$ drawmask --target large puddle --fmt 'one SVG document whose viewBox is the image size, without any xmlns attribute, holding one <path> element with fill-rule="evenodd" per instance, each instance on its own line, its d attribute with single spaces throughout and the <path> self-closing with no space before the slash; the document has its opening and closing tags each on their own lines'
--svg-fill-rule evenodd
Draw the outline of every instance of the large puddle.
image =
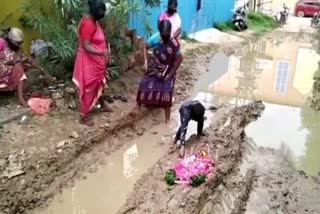
<svg viewBox="0 0 320 214">
<path fill-rule="evenodd" d="M 145 132 L 143 136 L 136 138 L 132 141 L 126 143 L 126 147 L 111 154 L 106 160 L 106 165 L 102 167 L 95 173 L 85 175 L 86 179 L 79 181 L 71 188 L 63 190 L 62 193 L 55 197 L 53 201 L 48 208 L 34 211 L 37 214 L 114 214 L 125 203 L 126 197 L 133 189 L 135 182 L 164 155 L 168 148 L 168 144 L 176 132 L 172 131 L 177 129 L 180 121 L 178 111 L 175 111 L 172 115 L 174 119 L 170 125 L 161 124 L 153 127 Z M 187 138 L 196 133 L 197 125 L 195 122 L 190 122 L 187 135 Z M 213 112 L 208 111 L 206 114 L 207 119 L 205 124 L 205 128 L 210 125 L 214 115 Z M 204 94 L 199 92 L 196 99 L 205 99 Z M 210 106 L 210 103 L 203 102 L 206 106 Z"/>
<path fill-rule="evenodd" d="M 309 43 L 305 43 L 288 40 L 288 41 L 280 43 L 276 41 L 261 40 L 244 48 L 241 52 L 229 57 L 218 55 L 214 58 L 212 63 L 217 68 L 224 68 L 225 72 L 214 82 L 209 87 L 209 91 L 219 98 L 219 102 L 226 103 L 233 105 L 241 105 L 253 100 L 260 100 L 264 101 L 266 108 L 261 118 L 247 127 L 246 132 L 258 146 L 268 147 L 277 149 L 286 148 L 290 153 L 298 169 L 304 170 L 308 175 L 317 175 L 320 170 L 320 157 L 317 153 L 320 149 L 320 114 L 311 110 L 306 102 L 307 98 L 311 95 L 313 83 L 313 74 L 318 68 L 318 62 L 320 58 Z"/>
<path fill-rule="evenodd" d="M 247 133 L 257 145 L 274 148 L 288 147 L 292 153 L 298 168 L 305 170 L 309 174 L 314 175 L 318 173 L 320 168 L 320 157 L 317 153 L 320 149 L 320 114 L 313 112 L 305 103 L 312 90 L 313 74 L 317 70 L 320 58 L 315 52 L 310 44 L 291 41 L 280 43 L 267 40 L 262 40 L 245 47 L 238 53 L 228 57 L 222 54 L 215 55 L 211 61 L 209 71 L 200 77 L 196 84 L 193 96 L 209 106 L 223 104 L 242 105 L 252 100 L 264 100 L 266 107 L 263 116 L 256 122 L 249 125 Z M 174 114 L 175 122 L 169 127 L 163 124 L 156 126 L 131 142 L 126 143 L 127 147 L 116 152 L 107 158 L 107 165 L 99 169 L 96 173 L 86 175 L 87 179 L 77 182 L 72 189 L 66 189 L 54 199 L 51 205 L 46 210 L 39 210 L 34 213 L 49 214 L 111 214 L 116 212 L 125 201 L 128 194 L 133 188 L 134 184 L 165 152 L 168 145 L 162 143 L 172 137 L 172 131 L 178 127 L 178 114 L 176 110 Z M 188 132 L 189 136 L 196 132 L 196 123 L 191 123 Z M 214 114 L 207 111 L 207 117 L 206 126 L 210 125 Z"/>
</svg>

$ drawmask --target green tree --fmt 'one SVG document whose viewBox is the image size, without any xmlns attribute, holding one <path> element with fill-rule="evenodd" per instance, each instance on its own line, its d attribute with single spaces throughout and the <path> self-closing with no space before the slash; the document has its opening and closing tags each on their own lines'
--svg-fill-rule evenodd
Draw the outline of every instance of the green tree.
<svg viewBox="0 0 320 214">
<path fill-rule="evenodd" d="M 52 75 L 59 76 L 56 71 L 62 71 L 63 74 L 68 74 L 63 78 L 67 78 L 71 75 L 76 49 L 77 51 L 77 29 L 82 16 L 87 12 L 87 0 L 56 0 L 48 1 L 48 5 L 39 8 L 34 6 L 31 0 L 27 0 L 23 6 L 24 15 L 20 20 L 25 27 L 29 27 L 40 33 L 41 37 L 45 40 L 52 43 L 54 54 L 49 60 L 49 65 L 47 58 L 44 62 L 46 68 L 50 71 Z M 109 2 L 113 7 L 103 22 L 105 23 L 105 29 L 114 54 L 119 54 L 115 58 L 115 64 L 120 63 L 120 58 L 126 58 L 124 55 L 131 51 L 130 44 L 120 42 L 120 32 L 125 26 L 126 28 L 131 13 L 141 13 L 145 15 L 149 15 L 144 10 L 144 6 L 139 4 L 139 0 L 113 0 Z M 145 5 L 152 7 L 159 5 L 160 0 L 144 0 Z M 148 23 L 145 24 L 146 29 L 150 29 Z M 119 76 L 119 72 L 116 68 L 115 73 Z"/>
</svg>

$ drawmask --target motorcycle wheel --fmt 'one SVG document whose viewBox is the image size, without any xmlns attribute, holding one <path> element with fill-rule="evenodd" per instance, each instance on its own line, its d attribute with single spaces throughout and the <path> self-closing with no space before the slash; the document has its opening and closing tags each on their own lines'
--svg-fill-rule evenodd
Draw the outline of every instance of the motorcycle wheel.
<svg viewBox="0 0 320 214">
<path fill-rule="evenodd" d="M 241 31 L 241 27 L 239 22 L 234 22 L 234 26 L 235 30 L 240 31 Z"/>
</svg>

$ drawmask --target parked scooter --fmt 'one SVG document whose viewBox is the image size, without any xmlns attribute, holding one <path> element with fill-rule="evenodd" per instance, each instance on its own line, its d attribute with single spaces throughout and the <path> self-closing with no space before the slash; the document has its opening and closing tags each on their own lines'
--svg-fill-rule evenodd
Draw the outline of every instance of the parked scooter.
<svg viewBox="0 0 320 214">
<path fill-rule="evenodd" d="M 236 30 L 237 29 L 238 31 L 242 31 L 247 29 L 248 28 L 247 21 L 247 16 L 248 4 L 247 2 L 244 6 L 237 8 L 233 16 L 232 22 Z"/>
<path fill-rule="evenodd" d="M 311 27 L 319 27 L 320 25 L 320 12 L 316 12 L 312 18 L 311 21 Z"/>
<path fill-rule="evenodd" d="M 289 8 L 284 4 L 283 3 L 282 8 L 279 12 L 277 12 L 275 16 L 274 15 L 276 21 L 278 22 L 281 27 L 283 27 L 287 22 L 289 14 Z"/>
<path fill-rule="evenodd" d="M 289 15 L 289 8 L 284 2 L 283 4 L 283 11 L 282 11 L 284 15 L 284 24 L 287 24 L 288 19 Z"/>
</svg>

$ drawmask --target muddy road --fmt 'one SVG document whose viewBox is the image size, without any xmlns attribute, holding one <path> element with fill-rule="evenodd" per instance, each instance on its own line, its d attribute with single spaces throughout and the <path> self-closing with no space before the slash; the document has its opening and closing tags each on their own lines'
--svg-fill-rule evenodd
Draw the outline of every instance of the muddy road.
<svg viewBox="0 0 320 214">
<path fill-rule="evenodd" d="M 141 75 L 128 73 L 114 91 L 125 88 L 129 98 L 128 103 L 116 103 L 116 115 L 96 116 L 99 129 L 85 130 L 81 127 L 73 127 L 76 116 L 72 115 L 65 119 L 65 127 L 72 127 L 67 133 L 63 129 L 63 124 L 57 124 L 58 118 L 53 122 L 37 120 L 38 125 L 58 130 L 58 136 L 43 136 L 39 132 L 29 136 L 31 140 L 42 136 L 42 141 L 32 141 L 27 139 L 20 145 L 15 142 L 15 137 L 23 140 L 23 135 L 8 131 L 12 125 L 5 129 L 5 134 L 14 146 L 13 153 L 5 144 L 3 154 L 8 156 L 5 160 L 0 159 L 0 172 L 11 173 L 7 170 L 10 165 L 13 173 L 22 172 L 9 178 L 0 177 L 1 213 L 71 214 L 161 213 L 320 213 L 320 193 L 319 184 L 320 160 L 317 152 L 320 148 L 320 114 L 310 108 L 307 99 L 312 94 L 313 74 L 317 70 L 320 57 L 314 49 L 315 45 L 311 29 L 303 33 L 289 24 L 288 28 L 273 32 L 258 40 L 242 45 L 233 45 L 189 50 L 182 70 L 187 72 L 180 73 L 176 94 L 176 104 L 170 125 L 163 124 L 163 112 L 155 111 L 133 112 L 135 84 L 132 79 L 138 80 Z M 188 154 L 191 149 L 209 149 L 216 159 L 216 170 L 206 183 L 197 188 L 187 188 L 180 186 L 168 187 L 163 179 L 165 173 L 178 159 L 177 151 L 172 153 L 169 144 L 179 125 L 178 104 L 189 96 L 193 99 L 199 99 L 206 107 L 215 106 L 219 107 L 217 112 L 207 111 L 205 125 L 207 136 L 199 140 L 192 135 L 196 132 L 196 123 L 190 123 L 188 131 Z M 34 129 L 34 125 L 27 124 L 19 128 L 23 133 Z M 131 81 L 132 85 L 122 83 Z"/>
<path fill-rule="evenodd" d="M 98 158 L 101 162 L 101 167 L 92 167 L 93 171 L 84 174 L 70 188 L 66 188 L 45 207 L 34 210 L 30 213 L 58 214 L 81 213 L 95 214 L 114 213 L 247 213 L 320 213 L 320 205 L 319 177 L 320 163 L 317 153 L 319 149 L 319 114 L 310 108 L 307 99 L 311 94 L 314 74 L 319 58 L 314 49 L 313 38 L 311 34 L 275 32 L 228 55 L 222 52 L 215 54 L 207 65 L 206 72 L 200 75 L 193 88 L 189 92 L 194 99 L 198 99 L 207 106 L 222 106 L 217 112 L 206 111 L 206 130 L 207 138 L 199 140 L 192 136 L 196 130 L 196 124 L 191 123 L 188 132 L 188 152 L 192 149 L 209 148 L 216 157 L 217 167 L 215 174 L 202 186 L 198 188 L 168 187 L 163 180 L 164 174 L 178 159 L 177 153 L 170 153 L 169 143 L 178 125 L 178 115 L 175 110 L 171 125 L 165 125 L 158 120 L 159 115 L 155 113 L 155 116 L 136 124 L 136 132 L 133 137 L 132 130 L 123 133 L 119 140 L 127 140 L 127 144 L 104 159 Z M 255 100 L 262 100 L 263 104 L 258 102 L 250 103 Z M 92 158 L 92 153 L 88 153 L 86 158 Z"/>
<path fill-rule="evenodd" d="M 33 213 L 32 209 L 46 205 L 47 200 L 58 194 L 60 190 L 72 186 L 75 181 L 89 180 L 90 175 L 102 167 L 111 166 L 110 172 L 105 173 L 107 177 L 114 177 L 114 181 L 110 183 L 111 187 L 116 187 L 115 183 L 122 177 L 122 163 L 113 159 L 121 160 L 119 155 L 137 142 L 143 147 L 143 142 L 153 142 L 145 150 L 147 156 L 150 152 L 151 159 L 155 161 L 163 155 L 162 148 L 155 150 L 159 156 L 154 156 L 151 149 L 155 145 L 163 144 L 170 137 L 177 125 L 174 121 L 168 126 L 163 126 L 163 112 L 156 110 L 150 111 L 146 109 L 135 110 L 135 96 L 137 89 L 137 84 L 141 77 L 142 73 L 135 70 L 130 70 L 122 75 L 120 80 L 112 82 L 108 89 L 108 93 L 113 95 L 114 101 L 111 105 L 116 111 L 112 114 L 102 114 L 97 111 L 93 116 L 96 126 L 91 128 L 86 127 L 77 123 L 78 117 L 77 112 L 73 105 L 76 101 L 74 91 L 68 86 L 55 90 L 52 95 L 57 107 L 46 117 L 38 117 L 24 112 L 12 102 L 0 107 L 0 119 L 11 117 L 12 113 L 18 114 L 21 119 L 21 113 L 26 115 L 27 120 L 10 120 L 5 125 L 0 127 L 0 211 L 4 213 L 24 213 L 29 212 Z M 218 51 L 229 55 L 242 46 L 241 42 L 221 46 L 184 42 L 184 62 L 178 74 L 174 103 L 176 104 L 189 97 L 194 82 L 201 73 L 205 73 L 212 56 Z M 115 212 L 121 205 L 121 201 L 125 202 L 126 195 L 140 175 L 134 176 L 136 171 L 131 169 L 132 155 L 138 149 L 134 148 L 125 155 L 126 159 L 124 163 L 128 172 L 123 181 L 126 182 L 127 177 L 134 178 L 121 191 L 119 198 L 110 197 L 108 190 L 102 198 L 109 197 Z M 151 127 L 155 127 L 152 138 L 138 138 L 146 136 L 145 133 L 149 133 Z M 143 166 L 140 171 L 141 175 L 154 163 L 151 161 L 149 166 Z M 127 97 L 126 102 L 117 98 L 123 95 Z M 98 187 L 103 180 L 96 182 Z M 144 158 L 140 161 L 144 165 Z M 73 212 L 66 209 L 67 213 Z M 116 190 L 110 188 L 111 192 Z M 119 169 L 114 170 L 118 165 Z M 109 175 L 117 171 L 114 175 Z M 88 188 L 92 188 L 90 183 Z M 171 129 L 170 133 L 166 132 Z"/>
</svg>

